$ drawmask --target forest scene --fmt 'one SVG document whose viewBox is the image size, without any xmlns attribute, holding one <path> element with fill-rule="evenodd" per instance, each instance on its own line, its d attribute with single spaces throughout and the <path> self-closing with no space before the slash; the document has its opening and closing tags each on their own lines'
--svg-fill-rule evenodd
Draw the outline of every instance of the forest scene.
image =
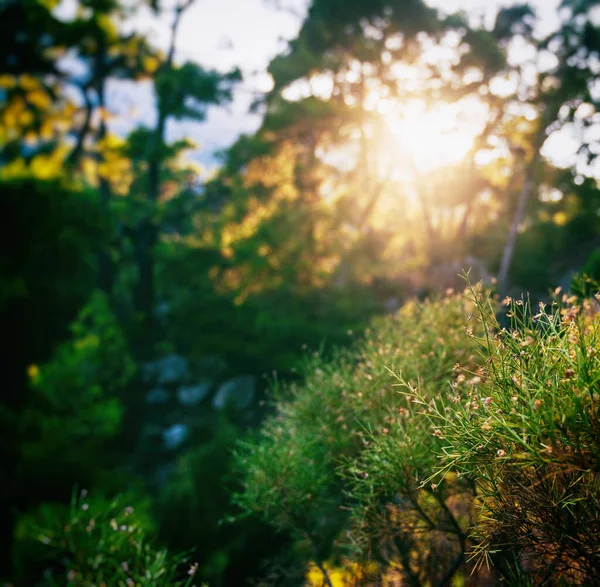
<svg viewBox="0 0 600 587">
<path fill-rule="evenodd" d="M 489 0 L 0 0 L 0 361 L 3 384 L 0 408 L 0 584 L 7 586 L 428 587 L 600 585 L 600 0 L 533 0 L 529 3 Z"/>
</svg>

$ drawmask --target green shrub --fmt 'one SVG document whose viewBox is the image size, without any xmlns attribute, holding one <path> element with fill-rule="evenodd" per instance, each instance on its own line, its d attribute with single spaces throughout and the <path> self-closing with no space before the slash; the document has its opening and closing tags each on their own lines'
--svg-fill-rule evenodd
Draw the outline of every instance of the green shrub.
<svg viewBox="0 0 600 587">
<path fill-rule="evenodd" d="M 511 584 L 597 584 L 600 580 L 600 420 L 598 416 L 600 377 L 599 303 L 565 296 L 548 309 L 543 303 L 533 311 L 529 302 L 505 300 L 512 329 L 501 329 L 495 318 L 496 302 L 480 288 L 469 287 L 465 295 L 406 305 L 397 316 L 376 322 L 363 341 L 328 365 L 315 358 L 305 384 L 274 392 L 276 413 L 269 419 L 257 439 L 241 446 L 236 457 L 245 477 L 244 490 L 236 499 L 240 506 L 296 538 L 295 553 L 311 583 L 352 584 L 397 581 L 413 585 L 454 584 L 504 579 Z"/>
<path fill-rule="evenodd" d="M 174 549 L 195 548 L 193 555 L 198 564 L 198 575 L 204 579 L 213 587 L 245 584 L 261 574 L 261 559 L 267 554 L 271 555 L 282 547 L 281 541 L 274 541 L 272 528 L 249 518 L 242 523 L 231 523 L 232 512 L 231 494 L 239 488 L 239 481 L 234 473 L 232 449 L 242 433 L 224 414 L 210 422 L 210 426 L 192 433 L 192 447 L 177 459 L 167 481 L 155 500 L 157 523 L 160 529 L 160 537 Z"/>
<path fill-rule="evenodd" d="M 134 363 L 128 351 L 126 341 L 104 295 L 96 291 L 71 327 L 72 337 L 57 348 L 51 360 L 42 366 L 32 365 L 28 369 L 32 394 L 31 400 L 21 418 L 23 485 L 44 488 L 44 500 L 67 498 L 74 483 L 89 484 L 106 488 L 116 480 L 114 465 L 123 460 L 118 447 L 113 445 L 121 431 L 123 412 L 123 393 L 134 371 Z M 33 494 L 29 502 L 37 503 Z"/>
<path fill-rule="evenodd" d="M 442 443 L 425 416 L 394 387 L 396 381 L 389 371 L 399 372 L 432 399 L 455 394 L 449 382 L 460 376 L 455 371 L 456 362 L 478 369 L 471 339 L 464 329 L 474 305 L 460 296 L 450 295 L 439 300 L 407 304 L 395 318 L 381 319 L 351 351 L 339 352 L 335 361 L 327 364 L 317 357 L 309 363 L 306 383 L 274 392 L 276 414 L 270 418 L 255 441 L 241 445 L 236 458 L 245 476 L 244 491 L 236 498 L 241 507 L 295 537 L 297 557 L 307 565 L 314 561 L 327 581 L 334 563 L 357 578 L 358 569 L 351 563 L 378 562 L 369 572 L 388 578 L 400 578 L 415 584 L 444 581 L 457 573 L 463 561 L 471 515 L 473 482 L 464 476 L 446 484 L 441 492 L 421 483 L 435 472 Z"/>
<path fill-rule="evenodd" d="M 28 584 L 106 586 L 185 586 L 192 584 L 197 566 L 186 564 L 183 556 L 172 556 L 164 549 L 156 548 L 148 538 L 154 529 L 147 511 L 149 504 L 131 495 L 123 496 L 111 501 L 101 497 L 89 496 L 83 491 L 74 497 L 70 506 L 44 504 L 36 512 L 21 519 L 17 527 L 15 540 L 17 547 L 15 566 L 21 578 L 26 578 Z M 39 576 L 32 579 L 33 570 L 39 570 Z M 131 506 L 131 498 L 136 499 L 136 508 Z"/>
<path fill-rule="evenodd" d="M 487 363 L 479 384 L 467 393 L 462 393 L 459 401 L 448 414 L 442 401 L 437 402 L 430 417 L 439 428 L 445 444 L 442 459 L 444 473 L 456 471 L 477 481 L 477 522 L 473 530 L 480 562 L 487 557 L 503 568 L 506 575 L 528 576 L 537 583 L 568 581 L 580 584 L 597 584 L 600 580 L 600 357 L 600 325 L 597 302 L 564 296 L 561 303 L 555 302 L 549 308 L 543 303 L 533 310 L 527 301 L 505 300 L 513 321 L 511 331 L 499 330 L 489 300 L 481 301 L 471 289 L 470 296 L 477 303 L 479 320 L 488 336 L 479 340 L 487 355 Z"/>
<path fill-rule="evenodd" d="M 600 282 L 600 250 L 595 250 L 590 254 L 582 268 L 580 274 L 576 274 L 572 280 L 571 289 L 577 295 L 585 297 L 589 297 L 598 291 L 598 285 Z"/>
</svg>

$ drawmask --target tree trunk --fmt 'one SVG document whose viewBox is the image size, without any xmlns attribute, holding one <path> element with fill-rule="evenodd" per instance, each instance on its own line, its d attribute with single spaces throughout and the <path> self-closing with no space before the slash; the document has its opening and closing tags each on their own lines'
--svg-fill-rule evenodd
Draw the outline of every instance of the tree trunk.
<svg viewBox="0 0 600 587">
<path fill-rule="evenodd" d="M 81 90 L 85 104 L 85 118 L 82 126 L 77 135 L 76 144 L 67 158 L 65 164 L 67 166 L 71 166 L 76 167 L 80 160 L 83 153 L 85 140 L 90 130 L 93 111 L 93 105 L 88 95 L 88 86 L 86 85 L 81 88 Z"/>
<path fill-rule="evenodd" d="M 155 270 L 154 251 L 158 238 L 158 229 L 153 218 L 153 211 L 158 201 L 160 193 L 161 147 L 164 142 L 164 132 L 166 124 L 166 117 L 163 111 L 159 111 L 159 117 L 155 133 L 151 157 L 148 162 L 148 198 L 151 203 L 151 210 L 135 232 L 136 236 L 134 244 L 138 271 L 138 280 L 136 288 L 136 306 L 142 317 L 145 338 L 149 341 L 153 340 L 155 323 L 154 317 L 155 297 Z"/>
<path fill-rule="evenodd" d="M 504 297 L 508 291 L 510 269 L 512 264 L 518 234 L 518 230 L 524 219 L 527 205 L 533 190 L 533 182 L 531 169 L 526 171 L 524 182 L 513 218 L 507 241 L 504 248 L 498 278 L 498 290 L 501 297 Z"/>
<path fill-rule="evenodd" d="M 153 251 L 157 238 L 157 229 L 151 221 L 145 221 L 135 232 L 135 239 L 134 244 L 136 260 L 138 268 L 138 280 L 135 297 L 137 310 L 141 313 L 145 329 L 144 336 L 148 341 L 153 334 L 155 289 L 154 284 L 154 262 Z"/>
<path fill-rule="evenodd" d="M 114 283 L 115 273 L 115 268 L 110 251 L 106 247 L 100 251 L 99 258 L 99 273 L 98 280 L 99 286 L 105 293 L 110 294 Z M 98 86 L 98 92 L 101 117 L 98 135 L 99 142 L 103 141 L 107 134 L 107 129 L 105 117 L 105 104 L 106 76 L 102 74 Z M 110 222 L 110 206 L 112 194 L 110 185 L 107 179 L 99 174 L 99 187 L 101 206 Z M 105 51 L 99 57 L 99 63 L 104 63 Z M 97 158 L 101 161 L 103 157 Z"/>
<path fill-rule="evenodd" d="M 160 193 L 160 179 L 163 154 L 162 150 L 165 140 L 165 133 L 168 114 L 165 110 L 158 96 L 158 120 L 153 135 L 148 162 L 148 198 L 151 203 L 152 210 L 136 231 L 136 237 L 134 244 L 138 269 L 138 281 L 136 289 L 136 304 L 138 311 L 142 314 L 144 337 L 148 343 L 148 347 L 152 346 L 155 333 L 155 270 L 154 249 L 158 240 L 159 232 L 154 220 L 152 211 L 158 201 Z M 171 36 L 169 50 L 166 59 L 158 73 L 171 68 L 173 64 L 177 32 L 182 14 L 191 6 L 194 0 L 186 0 L 177 6 L 174 19 L 171 28 Z"/>
</svg>

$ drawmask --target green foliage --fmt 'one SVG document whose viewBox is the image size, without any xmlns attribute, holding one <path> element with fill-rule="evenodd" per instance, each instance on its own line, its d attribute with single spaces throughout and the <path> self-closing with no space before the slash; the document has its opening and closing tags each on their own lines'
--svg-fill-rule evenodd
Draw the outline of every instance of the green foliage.
<svg viewBox="0 0 600 587">
<path fill-rule="evenodd" d="M 22 484 L 23 479 L 18 470 L 22 452 L 20 443 L 23 426 L 21 415 L 31 396 L 26 373 L 29 365 L 49 361 L 55 344 L 65 340 L 69 334 L 68 326 L 93 292 L 95 276 L 94 252 L 104 241 L 103 230 L 107 224 L 91 193 L 73 190 L 63 182 L 41 181 L 30 177 L 19 180 L 0 182 L 0 215 L 6 228 L 0 232 L 0 320 L 3 326 L 0 338 L 0 349 L 3 383 L 1 418 L 0 460 L 10 482 L 3 483 L 0 492 L 3 515 L 9 517 L 9 503 L 16 507 L 32 507 L 37 501 L 26 502 L 33 494 L 41 494 L 54 476 L 50 473 L 37 484 Z M 6 542 L 11 532 L 9 521 L 3 517 L 0 526 Z M 3 552 L 0 556 L 0 569 L 7 560 Z"/>
<path fill-rule="evenodd" d="M 223 517 L 229 506 L 228 494 L 224 486 L 230 486 L 232 482 L 230 459 L 230 449 L 240 433 L 238 429 L 227 422 L 225 418 L 215 420 L 211 440 L 205 440 L 187 452 L 178 459 L 174 471 L 160 495 L 157 511 L 162 535 L 172 544 L 182 548 L 192 543 L 197 550 L 201 576 L 212 578 L 213 582 L 222 576 L 229 563 L 229 549 L 233 546 L 234 540 L 223 540 L 223 532 L 226 528 Z"/>
<path fill-rule="evenodd" d="M 52 333 L 62 332 L 88 297 L 94 285 L 94 268 L 91 262 L 94 249 L 103 241 L 103 230 L 106 226 L 106 220 L 90 193 L 76 191 L 61 182 L 38 181 L 31 177 L 13 181 L 0 182 L 0 214 L 10 229 L 2 232 L 0 264 L 1 275 L 0 288 L 0 308 L 9 320 L 11 314 L 19 313 L 19 319 L 28 321 L 20 325 L 26 330 L 30 330 L 43 321 Z M 48 354 L 48 342 L 42 337 L 30 342 L 34 350 L 30 354 L 34 361 L 41 360 Z M 53 309 L 49 316 L 44 307 Z"/>
<path fill-rule="evenodd" d="M 275 81 L 275 90 L 278 91 L 296 80 L 307 77 L 323 68 L 335 72 L 339 71 L 345 64 L 349 52 L 361 60 L 376 62 L 379 57 L 380 40 L 375 42 L 361 36 L 364 24 L 388 19 L 391 24 L 388 34 L 399 32 L 412 39 L 419 33 L 437 32 L 441 26 L 435 11 L 420 0 L 412 0 L 405 2 L 391 2 L 387 0 L 374 0 L 370 2 L 359 0 L 313 0 L 298 36 L 291 44 L 289 52 L 274 59 L 268 68 Z"/>
<path fill-rule="evenodd" d="M 166 549 L 157 548 L 151 539 L 153 528 L 147 504 L 137 495 L 123 495 L 112 501 L 83 491 L 72 499 L 70 506 L 44 504 L 34 513 L 21 519 L 16 529 L 17 571 L 22 580 L 27 580 L 28 584 L 61 585 L 151 586 L 160 585 L 188 586 L 192 584 L 197 566 L 186 564 L 185 557 L 170 555 Z"/>
<path fill-rule="evenodd" d="M 262 559 L 279 549 L 273 545 L 273 533 L 270 528 L 249 519 L 232 524 L 233 507 L 231 503 L 231 494 L 239 488 L 239 481 L 234 473 L 232 450 L 243 431 L 224 416 L 213 416 L 204 427 L 200 426 L 192 437 L 192 447 L 177 459 L 169 478 L 157 497 L 156 516 L 161 538 L 173 548 L 184 550 L 193 545 L 194 550 L 190 555 L 198 564 L 198 574 L 213 586 L 242 584 L 251 579 L 262 575 Z M 285 546 L 285 542 L 279 541 L 277 546 Z M 252 556 L 248 557 L 248 551 L 252 551 Z"/>
<path fill-rule="evenodd" d="M 588 258 L 582 269 L 582 273 L 595 280 L 600 282 L 600 250 L 595 250 L 597 251 L 592 252 Z"/>
<path fill-rule="evenodd" d="M 450 412 L 446 411 L 443 401 L 436 401 L 431 418 L 440 429 L 444 444 L 441 462 L 444 471 L 458 471 L 476 481 L 478 492 L 475 552 L 499 560 L 500 566 L 517 566 L 517 571 L 529 575 L 534 581 L 561 580 L 583 584 L 597 583 L 599 576 L 600 529 L 598 522 L 600 503 L 598 400 L 600 363 L 598 358 L 600 325 L 597 300 L 585 300 L 577 305 L 577 298 L 563 297 L 561 303 L 533 308 L 527 300 L 506 300 L 512 320 L 512 331 L 499 330 L 489 300 L 470 290 L 485 335 L 477 340 L 487 354 L 486 366 L 476 387 L 469 393 L 463 394 Z"/>
<path fill-rule="evenodd" d="M 219 292 L 217 280 L 211 280 L 210 273 L 216 269 L 236 271 L 236 266 L 212 248 L 171 246 L 161 251 L 160 280 L 162 284 L 161 293 L 170 306 L 169 337 L 179 343 L 193 359 L 200 361 L 203 356 L 216 355 L 225 359 L 227 372 L 218 374 L 250 373 L 258 376 L 275 371 L 284 378 L 293 376 L 304 347 L 315 349 L 324 345 L 327 349 L 349 342 L 348 331 L 360 331 L 379 307 L 377 298 L 367 287 L 357 284 L 349 290 L 342 290 L 332 287 L 313 289 L 294 284 L 297 266 L 290 265 L 285 269 L 291 274 L 284 283 L 239 300 L 246 284 L 255 284 L 263 270 L 264 258 L 257 254 L 246 256 L 248 275 L 240 287 Z M 187 275 L 187 287 L 181 288 L 176 276 Z M 253 238 L 247 247 L 258 247 L 263 242 L 258 238 Z M 234 312 L 236 317 L 235 322 L 230 319 Z"/>
<path fill-rule="evenodd" d="M 394 387 L 390 370 L 400 372 L 429 398 L 452 397 L 455 392 L 450 385 L 456 363 L 474 365 L 475 357 L 470 338 L 463 330 L 471 305 L 458 296 L 451 296 L 422 304 L 410 303 L 395 318 L 377 321 L 363 341 L 328 365 L 317 357 L 308 368 L 306 382 L 276 394 L 276 415 L 269 418 L 257 440 L 242 444 L 237 459 L 245 477 L 244 490 L 236 499 L 243 509 L 256 513 L 281 530 L 289 531 L 295 536 L 305 563 L 315 558 L 318 565 L 329 557 L 354 556 L 361 560 L 366 553 L 381 564 L 380 575 L 396 572 L 411 580 L 439 580 L 447 573 L 454 574 L 456 560 L 461 560 L 469 519 L 468 497 L 473 483 L 458 479 L 441 493 L 422 485 L 422 481 L 435 472 L 441 442 L 428 421 Z M 351 543 L 343 535 L 350 529 Z"/>
<path fill-rule="evenodd" d="M 113 554 L 132 551 L 128 532 L 94 531 L 116 506 L 102 500 L 85 502 L 100 517 L 86 518 L 73 534 L 83 546 L 73 550 L 64 531 L 68 513 L 60 507 L 75 482 L 111 496 L 135 481 L 135 471 L 162 478 L 154 511 L 160 537 L 178 549 L 197 547 L 198 572 L 216 585 L 239 585 L 261 575 L 262 558 L 277 553 L 280 582 L 318 582 L 329 572 L 339 580 L 433 584 L 468 581 L 467 549 L 489 552 L 498 572 L 513 584 L 537 579 L 538 569 L 596 579 L 589 569 L 597 562 L 587 550 L 575 562 L 575 519 L 589 526 L 594 546 L 596 412 L 579 395 L 595 385 L 595 364 L 573 350 L 573 333 L 557 318 L 542 316 L 516 325 L 510 341 L 488 314 L 478 322 L 467 316 L 483 303 L 477 290 L 468 301 L 453 295 L 406 305 L 396 318 L 376 321 L 364 340 L 343 351 L 373 315 L 398 306 L 414 293 L 445 291 L 462 266 L 477 265 L 487 281 L 502 258 L 510 259 L 510 282 L 499 289 L 526 288 L 536 296 L 569 277 L 598 246 L 600 191 L 594 177 L 581 178 L 580 160 L 594 161 L 598 102 L 594 91 L 600 36 L 592 14 L 597 0 L 563 0 L 558 29 L 540 41 L 533 33 L 538 23 L 531 8 L 523 4 L 500 9 L 492 26 L 478 25 L 466 14 L 443 15 L 420 0 L 312 0 L 298 36 L 269 66 L 275 88 L 254 103 L 265 107 L 261 128 L 229 149 L 216 176 L 203 186 L 188 138 L 167 142 L 170 121 L 205 121 L 208 108 L 231 102 L 239 70 L 224 74 L 192 62 L 178 62 L 178 29 L 192 1 L 78 0 L 72 18 L 55 19 L 56 0 L 0 1 L 0 19 L 6 29 L 0 40 L 0 214 L 9 229 L 0 236 L 0 308 L 4 330 L 0 355 L 3 389 L 1 459 L 8 469 L 1 487 L 0 527 L 10 536 L 10 511 L 28 512 L 69 548 L 55 555 L 72 561 L 53 580 L 72 573 L 74 583 L 150 581 L 139 574 L 171 568 L 162 553 L 141 545 L 126 565 L 141 576 L 125 576 Z M 124 138 L 112 137 L 111 84 L 116 80 L 152 82 L 157 112 L 155 128 L 140 127 Z M 263 409 L 264 383 L 246 408 L 222 414 L 213 394 L 226 379 L 274 373 L 277 386 L 271 411 Z M 479 418 L 505 399 L 523 352 L 532 365 L 524 392 L 542 394 L 542 377 L 550 378 L 555 408 L 524 402 L 499 422 Z M 461 163 L 428 169 L 428 146 L 445 142 L 445 126 L 470 127 L 471 109 L 488 108 Z M 563 172 L 538 155 L 547 136 L 570 124 L 581 139 L 579 163 Z M 126 23 L 146 6 L 170 19 L 172 37 L 165 55 Z M 511 466 L 502 444 L 516 429 L 554 452 L 537 462 L 532 454 Z M 144 362 L 160 363 L 162 351 L 185 363 L 183 380 L 144 380 Z M 169 449 L 158 439 L 171 425 L 184 423 L 190 435 L 180 449 Z M 506 60 L 516 40 L 545 71 Z M 236 439 L 268 413 L 266 427 L 231 455 Z M 541 518 L 554 520 L 542 529 L 538 545 L 521 535 Z M 229 524 L 231 492 L 248 514 L 241 523 Z M 185 403 L 180 393 L 203 381 L 198 406 Z M 304 349 L 323 349 L 299 373 L 296 365 Z M 22 573 L 36 556 L 25 548 L 16 558 Z M 59 61 L 66 54 L 85 67 L 86 76 Z M 578 375 L 554 382 L 549 365 Z M 479 429 L 485 438 L 482 463 L 465 446 L 480 447 Z M 505 365 L 502 381 L 486 370 L 497 363 Z M 584 270 L 596 279 L 597 259 L 592 255 Z M 142 520 L 134 540 L 147 545 Z M 18 537 L 35 522 L 23 517 Z M 525 502 L 535 515 L 520 518 Z M 580 344 L 595 345 L 587 330 Z M 595 293 L 590 282 L 576 293 Z M 461 415 L 467 397 L 472 411 Z"/>
<path fill-rule="evenodd" d="M 377 322 L 364 341 L 329 365 L 315 361 L 304 384 L 276 394 L 275 415 L 268 419 L 257 440 L 240 445 L 237 459 L 245 477 L 244 490 L 237 498 L 239 505 L 314 548 L 296 551 L 306 566 L 312 560 L 326 574 L 327 559 L 357 576 L 350 563 L 377 563 L 381 579 L 401 578 L 414 584 L 443 583 L 471 572 L 484 581 L 499 575 L 517 585 L 545 580 L 596 583 L 599 551 L 598 402 L 600 321 L 597 301 L 563 297 L 562 303 L 532 309 L 528 301 L 505 301 L 513 329 L 500 329 L 495 318 L 495 303 L 482 288 L 469 287 L 465 296 L 407 305 L 396 317 Z M 390 386 L 395 372 L 401 388 Z M 492 570 L 481 564 L 487 557 Z"/>
<path fill-rule="evenodd" d="M 493 32 L 496 38 L 503 41 L 508 41 L 516 34 L 520 34 L 524 36 L 530 37 L 533 31 L 535 24 L 535 13 L 532 7 L 527 4 L 517 4 L 500 10 L 497 16 Z"/>
<path fill-rule="evenodd" d="M 97 291 L 72 325 L 72 338 L 58 347 L 49 363 L 40 366 L 32 365 L 28 369 L 32 390 L 32 398 L 22 417 L 22 454 L 24 474 L 30 483 L 46 487 L 46 491 L 51 492 L 47 478 L 51 476 L 60 487 L 75 481 L 88 483 L 108 473 L 103 467 L 114 461 L 114 457 L 106 449 L 110 442 L 116 439 L 121 429 L 124 396 L 123 392 L 134 372 L 134 364 L 129 354 L 125 340 L 103 294 Z"/>
<path fill-rule="evenodd" d="M 178 68 L 172 68 L 160 71 L 156 78 L 155 83 L 161 111 L 177 119 L 187 118 L 204 121 L 207 105 L 224 103 L 231 100 L 233 85 L 241 79 L 239 69 L 224 75 L 215 71 L 207 71 L 198 65 L 188 62 Z"/>
</svg>

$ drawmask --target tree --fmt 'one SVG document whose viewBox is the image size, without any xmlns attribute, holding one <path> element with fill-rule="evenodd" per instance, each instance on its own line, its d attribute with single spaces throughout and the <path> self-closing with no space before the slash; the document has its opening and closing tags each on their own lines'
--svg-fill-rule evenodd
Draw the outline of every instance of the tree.
<svg viewBox="0 0 600 587">
<path fill-rule="evenodd" d="M 570 126 L 586 128 L 592 124 L 591 120 L 596 109 L 592 93 L 595 76 L 589 68 L 600 48 L 597 41 L 598 30 L 590 21 L 590 11 L 595 2 L 562 2 L 563 19 L 558 30 L 538 41 L 532 34 L 532 26 L 526 27 L 524 37 L 534 52 L 534 58 L 520 66 L 521 79 L 516 88 L 516 98 L 523 109 L 529 109 L 528 117 L 533 123 L 522 123 L 530 129 L 524 130 L 513 148 L 521 179 L 521 185 L 508 236 L 503 252 L 498 278 L 500 291 L 507 294 L 509 283 L 509 275 L 515 252 L 518 232 L 525 220 L 531 197 L 537 193 L 548 170 L 548 163 L 543 160 L 543 147 L 550 135 Z M 523 17 L 529 17 L 534 13 L 526 6 L 507 10 L 499 16 L 497 27 L 523 25 Z M 589 161 L 594 159 L 593 148 L 582 133 L 580 152 L 587 155 Z M 540 59 L 553 59 L 554 65 L 540 70 Z M 531 64 L 537 69 L 531 80 Z"/>
<path fill-rule="evenodd" d="M 265 101 L 265 120 L 259 133 L 281 153 L 281 158 L 261 158 L 261 169 L 275 171 L 283 157 L 294 162 L 298 205 L 323 226 L 314 230 L 327 249 L 316 253 L 328 261 L 330 277 L 339 286 L 358 280 L 391 279 L 389 265 L 396 267 L 395 280 L 404 265 L 406 273 L 417 265 L 441 266 L 466 254 L 458 241 L 465 240 L 473 229 L 475 213 L 483 206 L 478 197 L 490 184 L 475 160 L 497 130 L 504 102 L 489 91 L 490 82 L 507 66 L 499 33 L 470 29 L 462 17 L 442 17 L 421 2 L 402 4 L 384 2 L 341 4 L 331 1 L 313 2 L 297 39 L 292 42 L 288 51 L 272 61 L 269 70 L 274 79 L 274 88 Z M 436 171 L 418 169 L 408 142 L 417 138 L 420 128 L 406 137 L 406 122 L 417 104 L 439 103 L 448 108 L 465 109 L 479 106 L 481 126 L 461 165 L 441 167 Z M 399 123 L 397 133 L 389 132 L 393 115 Z M 391 112 L 383 119 L 379 110 L 388 106 Z M 313 241 L 305 241 L 302 248 L 311 252 Z M 404 137 L 406 149 L 396 148 Z M 437 139 L 432 128 L 427 138 Z M 288 206 L 275 203 L 276 195 L 269 206 Z"/>
<path fill-rule="evenodd" d="M 233 85 L 240 77 L 237 70 L 225 75 L 212 71 L 207 71 L 195 64 L 185 63 L 178 67 L 175 62 L 175 54 L 177 34 L 181 17 L 192 4 L 194 0 L 187 0 L 177 3 L 171 29 L 171 38 L 167 55 L 158 67 L 155 76 L 155 89 L 157 97 L 157 123 L 153 131 L 147 131 L 146 160 L 145 176 L 147 180 L 147 187 L 144 193 L 149 203 L 148 211 L 142 214 L 146 217 L 133 230 L 133 241 L 138 272 L 138 281 L 136 287 L 136 308 L 143 318 L 146 334 L 151 340 L 154 335 L 155 289 L 154 248 L 157 242 L 159 231 L 153 219 L 154 209 L 159 203 L 163 166 L 165 157 L 168 153 L 165 134 L 168 118 L 180 119 L 203 120 L 206 114 L 206 107 L 211 104 L 223 104 L 231 99 Z"/>
<path fill-rule="evenodd" d="M 87 163 L 87 180 L 97 183 L 101 205 L 108 215 L 111 211 L 111 200 L 113 187 L 120 177 L 115 177 L 114 152 L 112 153 L 113 165 L 111 165 L 111 139 L 108 133 L 107 122 L 110 115 L 106 101 L 107 83 L 112 79 L 128 79 L 139 80 L 152 75 L 158 61 L 154 51 L 149 46 L 146 39 L 134 33 L 125 36 L 118 30 L 118 20 L 125 16 L 125 8 L 117 1 L 91 0 L 80 4 L 81 16 L 71 23 L 68 30 L 72 45 L 76 48 L 76 58 L 84 64 L 88 71 L 82 80 L 73 79 L 73 83 L 77 86 L 83 99 L 83 119 L 78 129 L 74 129 L 76 136 L 76 142 L 66 161 L 67 166 L 77 168 Z M 109 294 L 116 278 L 114 265 L 110 250 L 103 250 L 99 257 L 99 286 Z M 93 128 L 94 114 L 98 120 Z M 89 18 L 85 15 L 89 9 Z"/>
</svg>

